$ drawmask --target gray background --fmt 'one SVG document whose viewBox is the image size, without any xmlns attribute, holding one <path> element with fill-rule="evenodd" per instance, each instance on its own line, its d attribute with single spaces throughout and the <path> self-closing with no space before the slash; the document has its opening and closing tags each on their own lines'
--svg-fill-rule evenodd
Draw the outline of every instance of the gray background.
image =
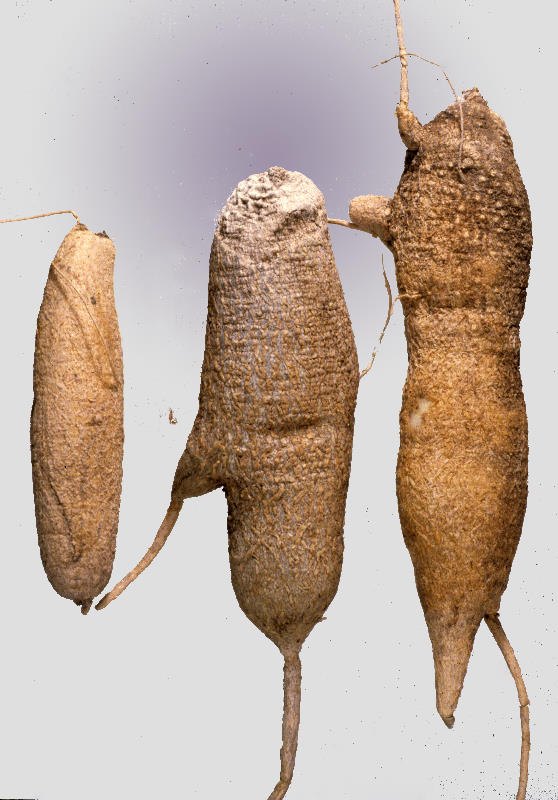
<svg viewBox="0 0 558 800">
<path fill-rule="evenodd" d="M 1 218 L 73 207 L 92 230 L 107 230 L 117 246 L 115 283 L 125 357 L 126 444 L 118 551 L 111 585 L 143 556 L 165 511 L 174 470 L 196 412 L 205 321 L 208 254 L 218 212 L 239 180 L 276 164 L 306 173 L 323 191 L 330 216 L 346 218 L 349 199 L 363 193 L 393 194 L 405 157 L 393 114 L 400 86 L 397 61 L 373 71 L 369 66 L 397 52 L 391 0 L 333 2 L 139 0 L 22 0 L 1 3 L 2 119 Z M 165 549 L 148 571 L 108 610 L 82 617 L 74 605 L 55 594 L 43 573 L 36 542 L 28 437 L 35 325 L 48 267 L 73 218 L 64 216 L 0 227 L 3 289 L 3 432 L 2 671 L 0 743 L 0 798 L 39 797 L 43 800 L 142 800 L 155 797 L 266 798 L 278 775 L 283 666 L 277 649 L 241 614 L 229 580 L 224 497 L 220 491 L 188 502 Z M 407 361 L 399 306 L 372 371 L 361 383 L 346 521 L 346 552 L 340 589 L 326 616 L 303 647 L 302 719 L 296 769 L 289 800 L 514 798 L 520 738 L 516 693 L 500 654 L 484 626 L 478 633 L 453 732 L 435 714 L 431 648 L 398 522 L 394 482 L 400 399 Z M 532 702 L 531 798 L 557 798 L 558 638 L 556 512 L 556 300 L 554 164 L 555 100 L 552 4 L 511 4 L 502 0 L 415 0 L 402 5 L 408 47 L 445 65 L 458 91 L 476 85 L 507 123 L 532 206 L 535 242 L 526 313 L 522 327 L 522 368 L 530 425 L 530 496 L 524 531 L 502 606 L 502 620 L 520 660 Z M 366 364 L 386 316 L 381 257 L 394 284 L 393 261 L 386 249 L 364 234 L 335 227 L 330 232 L 362 363 Z M 415 60 L 410 65 L 411 107 L 424 122 L 453 101 L 440 70 Z M 171 406 L 179 424 L 167 422 Z"/>
</svg>

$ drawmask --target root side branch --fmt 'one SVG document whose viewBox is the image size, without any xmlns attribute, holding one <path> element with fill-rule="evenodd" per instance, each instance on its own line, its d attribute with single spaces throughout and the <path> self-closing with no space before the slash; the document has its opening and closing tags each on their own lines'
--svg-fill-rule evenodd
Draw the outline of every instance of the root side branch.
<svg viewBox="0 0 558 800">
<path fill-rule="evenodd" d="M 519 783 L 516 800 L 525 800 L 528 777 L 528 766 L 530 746 L 529 699 L 518 661 L 500 622 L 498 614 L 487 614 L 484 618 L 486 623 L 501 651 L 516 685 L 519 701 L 522 739 L 521 748 Z"/>
<path fill-rule="evenodd" d="M 80 223 L 80 220 L 77 214 L 72 210 L 62 210 L 56 211 L 43 213 L 31 216 L 22 217 L 7 219 L 0 220 L 0 224 L 5 223 L 24 221 L 28 220 L 41 218 L 53 215 L 64 214 L 68 213 L 73 215 L 78 223 Z"/>
<path fill-rule="evenodd" d="M 374 347 L 369 364 L 360 372 L 359 379 L 362 379 L 371 369 L 374 363 L 377 354 L 377 350 L 381 343 L 394 311 L 394 306 L 397 299 L 393 300 L 391 288 L 383 264 L 383 255 L 382 257 L 382 268 L 385 285 L 388 296 L 388 308 L 387 317 L 376 347 Z"/>
<path fill-rule="evenodd" d="M 345 220 L 339 219 L 328 218 L 327 222 L 330 224 L 335 224 L 355 229 L 361 230 L 358 225 L 351 222 Z"/>
<path fill-rule="evenodd" d="M 150 548 L 135 568 L 128 573 L 121 581 L 96 604 L 96 610 L 100 610 L 104 608 L 117 597 L 146 569 L 163 547 L 176 522 L 182 507 L 183 501 L 178 501 L 172 500 L 163 521 Z"/>
</svg>

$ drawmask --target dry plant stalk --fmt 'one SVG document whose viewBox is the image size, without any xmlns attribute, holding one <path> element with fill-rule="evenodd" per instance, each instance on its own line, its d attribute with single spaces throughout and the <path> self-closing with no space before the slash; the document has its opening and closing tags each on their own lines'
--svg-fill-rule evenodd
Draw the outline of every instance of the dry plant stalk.
<svg viewBox="0 0 558 800">
<path fill-rule="evenodd" d="M 349 213 L 352 225 L 381 238 L 394 255 L 398 288 L 404 312 L 409 364 L 400 417 L 400 448 L 397 467 L 397 496 L 404 539 L 413 562 L 417 587 L 433 647 L 437 710 L 446 724 L 451 728 L 478 626 L 484 617 L 507 660 L 520 692 L 522 739 L 518 800 L 525 800 L 529 745 L 527 696 L 516 660 L 511 660 L 497 616 L 521 532 L 527 497 L 527 420 L 519 367 L 519 326 L 524 308 L 532 242 L 529 202 L 514 155 L 512 142 L 503 120 L 489 108 L 477 89 L 472 89 L 423 127 L 408 107 L 407 62 L 398 0 L 394 0 L 401 65 L 401 96 L 396 111 L 400 135 L 407 149 L 404 171 L 393 199 L 365 195 L 352 201 Z"/>
<path fill-rule="evenodd" d="M 255 625 L 278 646 L 285 659 L 283 737 L 280 778 L 269 800 L 281 800 L 292 779 L 298 734 L 300 697 L 300 648 L 336 593 L 342 564 L 345 503 L 350 471 L 355 404 L 359 381 L 358 364 L 352 330 L 329 239 L 323 195 L 304 175 L 273 166 L 265 173 L 250 176 L 235 189 L 220 216 L 211 251 L 206 336 L 198 415 L 176 471 L 169 510 L 150 550 L 134 570 L 96 606 L 103 609 L 155 558 L 175 523 L 184 500 L 223 487 L 228 503 L 229 554 L 233 588 L 242 610 Z"/>
<path fill-rule="evenodd" d="M 61 596 L 72 599 L 86 614 L 94 597 L 102 591 L 110 577 L 114 558 L 122 479 L 123 437 L 123 367 L 121 343 L 114 300 L 113 279 L 115 247 L 106 233 L 93 234 L 79 221 L 63 241 L 51 265 L 37 322 L 33 378 L 34 398 L 31 419 L 31 456 L 36 519 L 41 556 L 48 579 Z"/>
</svg>

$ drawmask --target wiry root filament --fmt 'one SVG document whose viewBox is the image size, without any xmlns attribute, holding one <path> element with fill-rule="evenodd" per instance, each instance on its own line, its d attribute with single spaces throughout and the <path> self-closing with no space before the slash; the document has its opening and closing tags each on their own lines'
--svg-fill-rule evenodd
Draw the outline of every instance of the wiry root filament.
<svg viewBox="0 0 558 800">
<path fill-rule="evenodd" d="M 109 592 L 96 604 L 95 609 L 100 610 L 104 608 L 124 591 L 129 584 L 133 582 L 154 559 L 164 545 L 176 522 L 183 504 L 183 500 L 177 501 L 172 500 L 163 521 L 150 548 L 135 568 L 131 571 Z"/>
<path fill-rule="evenodd" d="M 282 800 L 290 785 L 293 775 L 298 739 L 300 716 L 301 682 L 301 665 L 298 652 L 285 654 L 284 671 L 284 704 L 282 730 L 282 745 L 280 755 L 281 765 L 280 778 L 268 800 Z"/>
<path fill-rule="evenodd" d="M 505 659 L 516 685 L 519 699 L 522 740 L 521 749 L 519 782 L 516 800 L 525 800 L 528 777 L 528 768 L 530 745 L 529 700 L 518 661 L 500 622 L 498 614 L 486 614 L 484 619 L 501 651 Z"/>
</svg>

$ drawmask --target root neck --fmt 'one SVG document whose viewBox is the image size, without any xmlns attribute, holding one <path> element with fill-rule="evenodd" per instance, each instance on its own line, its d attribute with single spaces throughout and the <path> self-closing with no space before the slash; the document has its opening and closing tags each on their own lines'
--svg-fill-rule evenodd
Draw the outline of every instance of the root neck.
<svg viewBox="0 0 558 800">
<path fill-rule="evenodd" d="M 298 739 L 300 716 L 301 682 L 301 665 L 298 652 L 292 653 L 285 654 L 284 671 L 284 703 L 282 729 L 282 745 L 280 755 L 281 767 L 279 780 L 268 800 L 281 800 L 285 795 L 290 785 L 293 775 Z"/>
</svg>

